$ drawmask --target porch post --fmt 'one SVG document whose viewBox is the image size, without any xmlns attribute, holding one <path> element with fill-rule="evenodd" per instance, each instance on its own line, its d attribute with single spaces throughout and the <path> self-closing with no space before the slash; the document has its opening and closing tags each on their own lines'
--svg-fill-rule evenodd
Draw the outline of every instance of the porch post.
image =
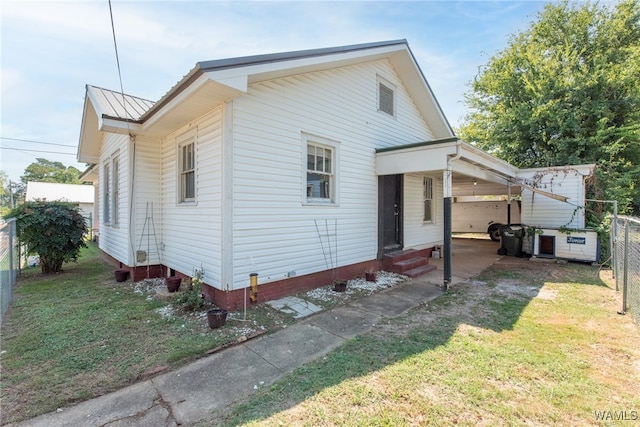
<svg viewBox="0 0 640 427">
<path fill-rule="evenodd" d="M 508 182 L 508 195 L 507 214 L 507 225 L 510 225 L 511 223 L 511 211 L 512 205 L 511 186 L 511 182 Z"/>
<path fill-rule="evenodd" d="M 443 250 L 444 272 L 444 281 L 443 286 L 445 290 L 448 290 L 452 279 L 452 224 L 452 171 L 449 165 L 448 167 L 443 173 L 443 197 L 444 204 L 443 208 L 444 220 L 444 243 Z"/>
</svg>

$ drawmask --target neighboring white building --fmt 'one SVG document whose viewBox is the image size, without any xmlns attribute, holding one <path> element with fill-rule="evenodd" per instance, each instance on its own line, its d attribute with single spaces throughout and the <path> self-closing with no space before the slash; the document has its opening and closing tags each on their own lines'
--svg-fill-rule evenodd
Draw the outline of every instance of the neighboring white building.
<svg viewBox="0 0 640 427">
<path fill-rule="evenodd" d="M 25 201 L 59 201 L 77 204 L 84 217 L 93 220 L 94 198 L 94 187 L 90 185 L 69 184 L 59 183 L 43 182 L 27 181 Z"/>
<path fill-rule="evenodd" d="M 195 269 L 203 269 L 207 296 L 221 307 L 242 306 L 251 273 L 259 273 L 260 301 L 329 283 L 333 279 L 362 275 L 366 268 L 381 268 L 386 252 L 402 249 L 426 249 L 445 244 L 450 233 L 451 184 L 466 176 L 508 187 L 518 176 L 518 169 L 456 138 L 405 40 L 386 42 L 200 62 L 158 102 L 154 102 L 87 85 L 78 156 L 79 161 L 94 164 L 101 227 L 100 248 L 121 267 L 131 269 L 136 279 L 148 274 L 193 276 Z"/>
</svg>

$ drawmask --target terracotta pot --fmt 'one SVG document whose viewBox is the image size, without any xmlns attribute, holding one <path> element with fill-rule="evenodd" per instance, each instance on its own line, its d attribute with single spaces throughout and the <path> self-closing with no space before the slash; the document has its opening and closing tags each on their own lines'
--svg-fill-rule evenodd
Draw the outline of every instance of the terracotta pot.
<svg viewBox="0 0 640 427">
<path fill-rule="evenodd" d="M 209 327 L 213 329 L 219 328 L 225 324 L 228 312 L 227 310 L 221 309 L 213 309 L 207 311 L 207 316 Z"/>
<path fill-rule="evenodd" d="M 340 281 L 336 281 L 334 284 L 333 290 L 337 292 L 342 292 L 346 291 L 347 283 L 347 282 L 343 280 L 338 280 Z"/>
<path fill-rule="evenodd" d="M 119 270 L 115 270 L 115 280 L 118 282 L 122 282 L 126 281 L 129 275 L 129 271 L 127 270 L 121 269 Z"/>
<path fill-rule="evenodd" d="M 377 273 L 375 272 L 365 272 L 365 280 L 368 282 L 376 282 L 377 278 Z"/>
<path fill-rule="evenodd" d="M 166 278 L 166 283 L 168 291 L 171 293 L 178 291 L 180 287 L 182 279 L 179 277 L 172 276 Z"/>
</svg>

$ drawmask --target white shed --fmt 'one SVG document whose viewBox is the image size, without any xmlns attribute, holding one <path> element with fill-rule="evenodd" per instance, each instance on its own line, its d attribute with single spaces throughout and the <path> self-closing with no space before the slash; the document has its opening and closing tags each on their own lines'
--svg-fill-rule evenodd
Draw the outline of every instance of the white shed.
<svg viewBox="0 0 640 427">
<path fill-rule="evenodd" d="M 61 183 L 27 181 L 25 201 L 59 201 L 77 204 L 80 210 L 86 218 L 92 219 L 94 203 L 94 188 L 90 185 L 69 184 Z"/>
</svg>

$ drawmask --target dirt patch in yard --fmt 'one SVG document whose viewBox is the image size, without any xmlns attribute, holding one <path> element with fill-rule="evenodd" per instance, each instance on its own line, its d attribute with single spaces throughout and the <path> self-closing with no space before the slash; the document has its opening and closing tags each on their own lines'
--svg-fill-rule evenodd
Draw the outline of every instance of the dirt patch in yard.
<svg viewBox="0 0 640 427">
<path fill-rule="evenodd" d="M 536 263 L 511 257 L 502 259 L 474 278 L 453 286 L 448 293 L 399 317 L 381 320 L 372 332 L 356 339 L 309 367 L 305 367 L 237 409 L 226 426 L 255 421 L 256 425 L 599 425 L 598 416 L 608 416 L 625 411 L 630 416 L 640 413 L 640 330 L 631 317 L 618 315 L 620 297 L 609 277 L 594 266 L 579 264 Z M 220 425 L 218 419 L 201 425 Z"/>
</svg>

